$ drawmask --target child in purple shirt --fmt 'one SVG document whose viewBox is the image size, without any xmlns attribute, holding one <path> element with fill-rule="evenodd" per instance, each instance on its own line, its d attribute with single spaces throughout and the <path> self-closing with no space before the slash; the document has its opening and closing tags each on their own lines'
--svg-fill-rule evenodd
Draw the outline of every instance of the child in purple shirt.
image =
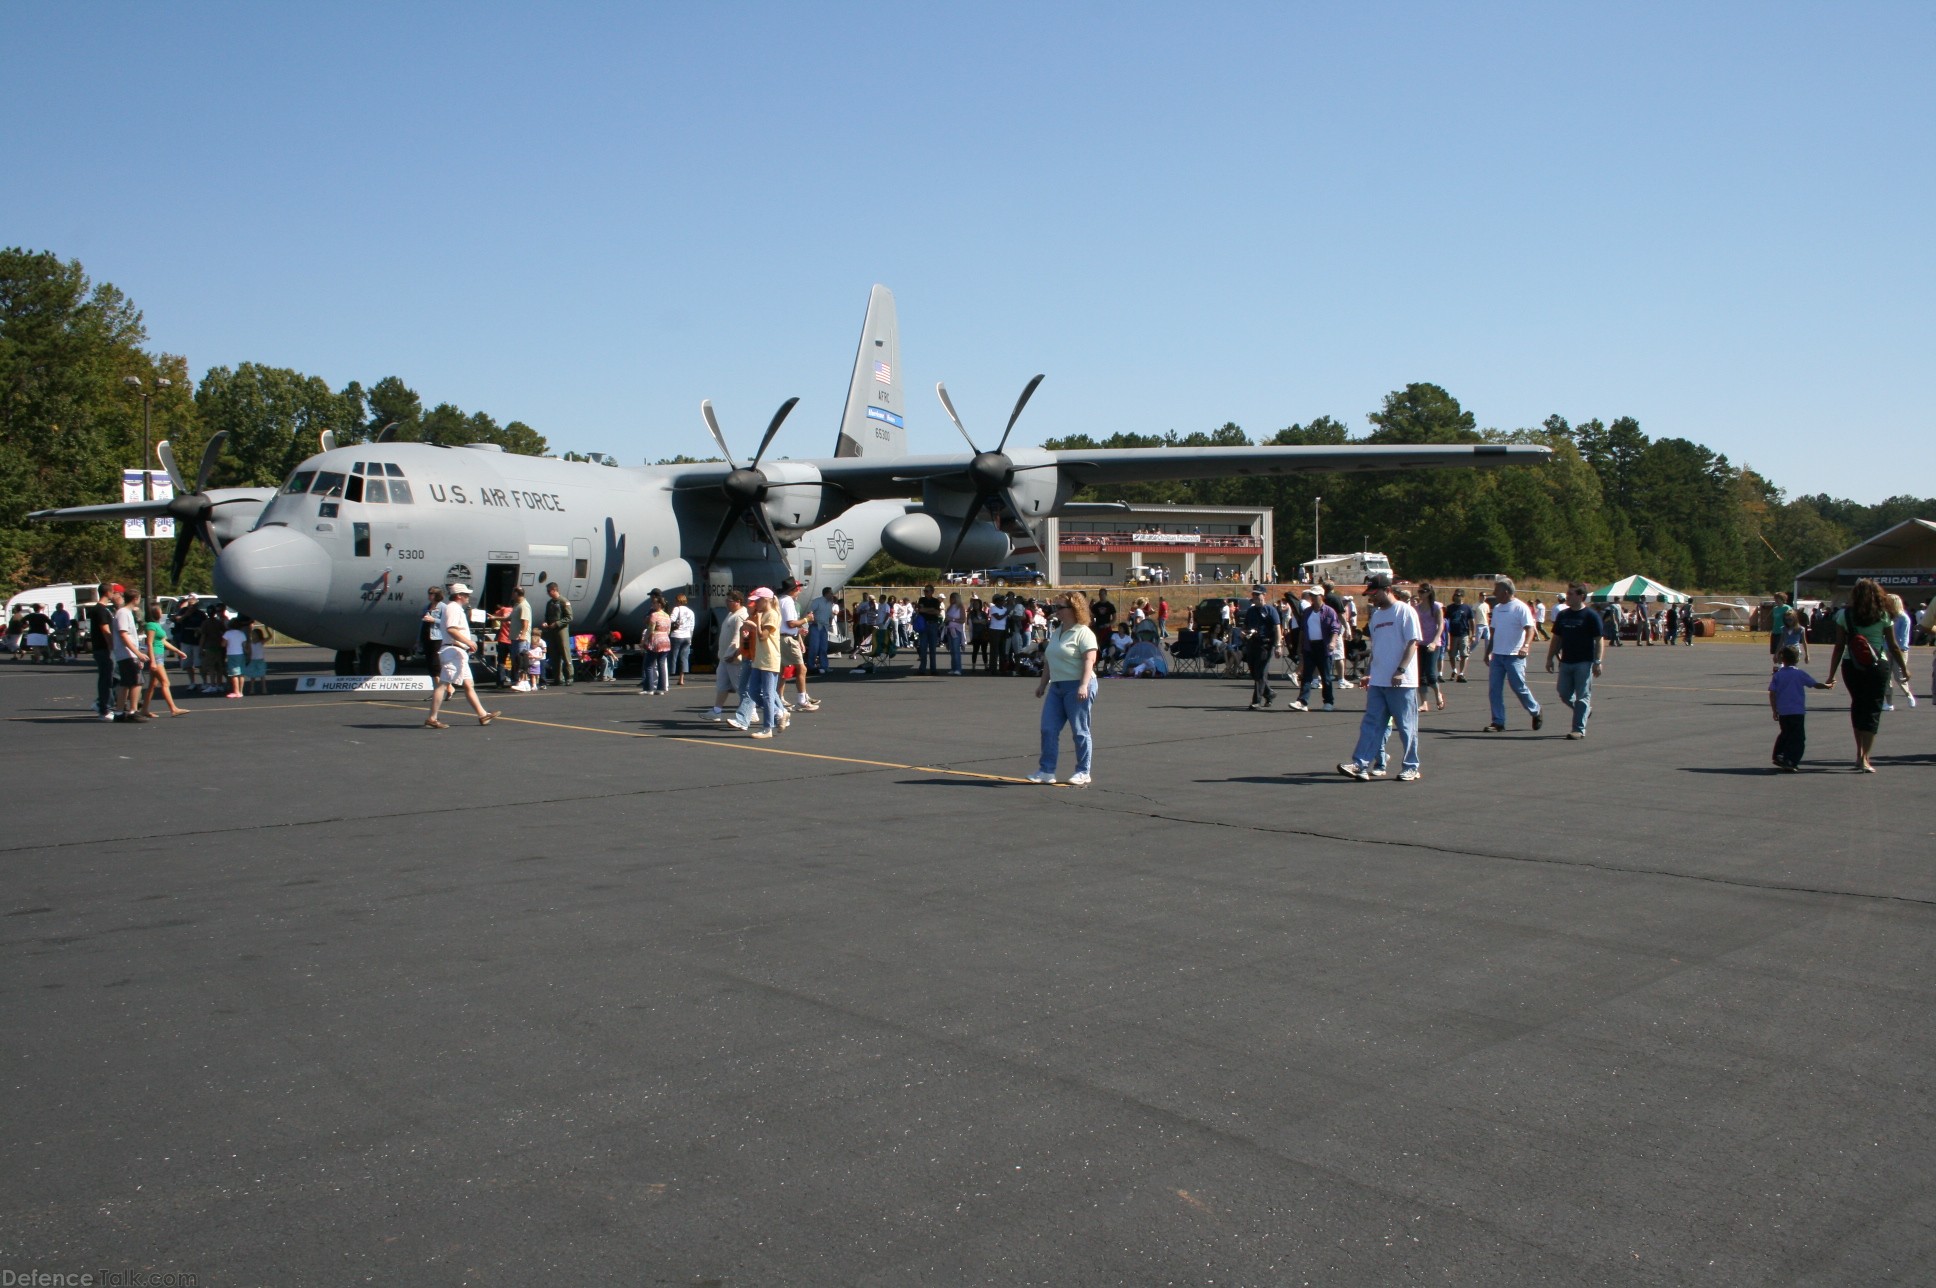
<svg viewBox="0 0 1936 1288">
<path fill-rule="evenodd" d="M 1781 648 L 1779 656 L 1782 664 L 1773 674 L 1768 686 L 1770 708 L 1780 728 L 1773 750 L 1773 764 L 1778 771 L 1796 772 L 1805 750 L 1806 690 L 1829 688 L 1799 668 L 1800 650 L 1792 645 Z"/>
</svg>

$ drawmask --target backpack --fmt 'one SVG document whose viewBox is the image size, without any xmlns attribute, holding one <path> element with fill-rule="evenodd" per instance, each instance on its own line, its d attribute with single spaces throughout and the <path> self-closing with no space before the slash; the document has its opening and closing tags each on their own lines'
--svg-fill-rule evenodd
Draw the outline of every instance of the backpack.
<svg viewBox="0 0 1936 1288">
<path fill-rule="evenodd" d="M 1847 609 L 1838 614 L 1844 629 L 1849 633 L 1850 641 L 1848 656 L 1852 664 L 1861 669 L 1868 670 L 1876 668 L 1880 661 L 1872 644 L 1853 624 L 1852 613 Z"/>
</svg>

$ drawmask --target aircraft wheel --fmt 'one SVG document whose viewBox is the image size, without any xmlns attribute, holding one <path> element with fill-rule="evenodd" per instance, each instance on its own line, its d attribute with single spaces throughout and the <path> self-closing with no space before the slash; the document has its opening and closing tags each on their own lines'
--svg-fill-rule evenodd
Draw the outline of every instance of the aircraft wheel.
<svg viewBox="0 0 1936 1288">
<path fill-rule="evenodd" d="M 401 659 L 395 649 L 381 645 L 366 645 L 360 653 L 358 674 L 387 677 L 396 675 L 399 671 Z"/>
<path fill-rule="evenodd" d="M 340 650 L 335 653 L 333 671 L 336 676 L 353 676 L 359 674 L 359 658 L 356 650 Z"/>
</svg>

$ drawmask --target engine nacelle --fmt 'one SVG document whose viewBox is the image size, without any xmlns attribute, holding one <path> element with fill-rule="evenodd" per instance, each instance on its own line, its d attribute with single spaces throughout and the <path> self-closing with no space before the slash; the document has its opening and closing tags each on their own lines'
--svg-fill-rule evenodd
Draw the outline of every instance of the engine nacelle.
<svg viewBox="0 0 1936 1288">
<path fill-rule="evenodd" d="M 882 548 L 895 558 L 918 567 L 976 568 L 998 565 L 1006 560 L 1011 550 L 1009 537 L 991 523 L 980 519 L 970 527 L 952 561 L 944 563 L 959 527 L 959 518 L 916 510 L 903 515 L 887 523 L 881 533 Z"/>
<path fill-rule="evenodd" d="M 826 503 L 826 490 L 820 486 L 820 473 L 816 467 L 802 463 L 778 461 L 763 464 L 760 468 L 770 481 L 767 494 L 762 504 L 771 525 L 782 540 L 789 540 L 829 518 L 821 513 Z"/>
</svg>

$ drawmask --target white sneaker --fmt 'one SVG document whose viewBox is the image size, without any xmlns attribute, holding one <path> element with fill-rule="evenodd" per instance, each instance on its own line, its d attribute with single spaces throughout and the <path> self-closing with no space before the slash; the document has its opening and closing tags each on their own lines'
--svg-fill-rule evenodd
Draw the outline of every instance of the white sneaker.
<svg viewBox="0 0 1936 1288">
<path fill-rule="evenodd" d="M 1368 777 L 1374 779 L 1382 779 L 1387 776 L 1387 770 L 1383 767 L 1374 767 L 1365 772 Z"/>
<path fill-rule="evenodd" d="M 1091 774 L 1084 772 L 1076 772 L 1068 781 L 1071 786 L 1088 786 L 1091 782 Z"/>
<path fill-rule="evenodd" d="M 1299 712 L 1308 712 L 1309 708 L 1307 704 L 1300 700 L 1294 700 L 1286 706 L 1288 710 Z"/>
<path fill-rule="evenodd" d="M 744 731 L 748 730 L 750 726 L 736 714 L 725 717 L 724 723 L 737 730 Z"/>
<path fill-rule="evenodd" d="M 756 739 L 770 739 L 774 736 L 773 731 L 763 729 L 754 731 L 749 735 Z"/>
<path fill-rule="evenodd" d="M 706 714 L 706 718 L 713 721 L 719 721 L 724 715 L 723 709 L 716 705 L 710 708 Z"/>
<path fill-rule="evenodd" d="M 807 696 L 794 706 L 793 710 L 812 712 L 819 710 L 821 706 L 820 701 Z"/>
<path fill-rule="evenodd" d="M 1398 781 L 1405 782 L 1409 782 L 1418 781 L 1422 776 L 1421 771 L 1414 769 L 1403 769 L 1398 775 Z"/>
<path fill-rule="evenodd" d="M 1039 772 L 1029 775 L 1027 781 L 1034 784 L 1053 785 L 1057 782 L 1053 773 Z"/>
</svg>

